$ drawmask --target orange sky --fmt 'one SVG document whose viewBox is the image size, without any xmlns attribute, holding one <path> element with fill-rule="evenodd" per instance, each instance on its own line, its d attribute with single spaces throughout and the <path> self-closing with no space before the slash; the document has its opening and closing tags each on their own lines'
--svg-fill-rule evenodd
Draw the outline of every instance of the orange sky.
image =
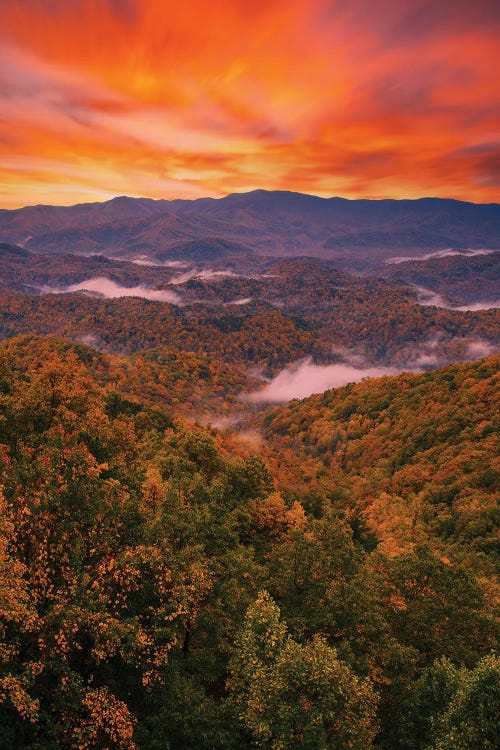
<svg viewBox="0 0 500 750">
<path fill-rule="evenodd" d="M 126 194 L 168 198 L 214 196 L 257 188 L 280 189 L 350 197 L 416 197 L 432 195 L 484 202 L 500 200 L 499 63 L 500 10 L 496 0 L 203 0 L 0 0 L 0 206 L 9 207 L 38 203 L 69 204 Z"/>
</svg>

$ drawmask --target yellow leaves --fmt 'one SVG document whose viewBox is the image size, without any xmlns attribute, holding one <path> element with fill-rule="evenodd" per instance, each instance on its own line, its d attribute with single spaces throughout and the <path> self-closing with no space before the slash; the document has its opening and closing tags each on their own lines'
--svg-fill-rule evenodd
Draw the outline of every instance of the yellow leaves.
<svg viewBox="0 0 500 750">
<path fill-rule="evenodd" d="M 111 616 L 106 612 L 92 612 L 83 610 L 78 619 L 78 626 L 82 633 L 86 651 L 91 656 L 93 661 L 97 664 L 108 661 L 119 653 L 126 659 L 128 655 L 128 643 L 133 636 L 134 628 L 133 623 L 121 621 Z M 75 639 L 74 646 L 78 650 L 78 643 Z"/>
<path fill-rule="evenodd" d="M 367 523 L 369 528 L 380 540 L 380 549 L 392 556 L 409 550 L 424 537 L 421 520 L 422 510 L 422 500 L 419 496 L 411 495 L 405 498 L 382 492 L 378 497 L 372 498 L 363 512 L 363 516 Z"/>
<path fill-rule="evenodd" d="M 25 633 L 35 630 L 38 618 L 26 578 L 28 571 L 28 567 L 18 560 L 14 553 L 15 549 L 16 534 L 14 525 L 9 518 L 10 514 L 1 490 L 0 493 L 0 649 L 7 655 L 12 656 L 12 648 L 10 643 L 3 643 L 3 625 L 10 623 L 16 623 Z"/>
<path fill-rule="evenodd" d="M 93 657 L 99 662 L 118 652 L 128 663 L 135 663 L 143 674 L 148 674 L 148 681 L 161 679 L 161 670 L 168 662 L 172 648 L 179 642 L 186 620 L 194 624 L 201 603 L 212 586 L 212 579 L 204 562 L 195 560 L 184 564 L 180 571 L 171 567 L 173 561 L 168 551 L 164 551 L 158 546 L 138 545 L 123 550 L 118 556 L 103 559 L 98 567 L 96 579 L 88 583 L 88 593 L 102 612 L 93 620 L 88 612 L 84 615 L 83 625 L 87 633 L 91 636 Z"/>
<path fill-rule="evenodd" d="M 150 466 L 146 471 L 145 480 L 142 486 L 141 509 L 146 516 L 154 516 L 159 509 L 165 495 L 167 488 L 161 477 L 161 473 L 158 467 L 154 466 Z"/>
<path fill-rule="evenodd" d="M 290 509 L 287 513 L 287 524 L 289 530 L 298 530 L 304 528 L 307 520 L 304 508 L 302 506 L 298 501 L 295 501 Z"/>
<path fill-rule="evenodd" d="M 66 637 L 66 633 L 59 631 L 54 637 L 55 644 L 54 649 L 55 653 L 62 655 L 62 654 L 66 654 L 72 649 Z"/>
</svg>

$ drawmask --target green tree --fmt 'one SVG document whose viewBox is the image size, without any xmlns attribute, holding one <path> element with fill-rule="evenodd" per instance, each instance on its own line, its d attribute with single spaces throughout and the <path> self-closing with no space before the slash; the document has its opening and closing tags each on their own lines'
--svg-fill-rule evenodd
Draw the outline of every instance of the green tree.
<svg viewBox="0 0 500 750">
<path fill-rule="evenodd" d="M 230 663 L 230 677 L 228 681 L 230 700 L 243 724 L 252 735 L 258 747 L 273 750 L 360 750 L 371 747 L 376 731 L 376 697 L 368 680 L 360 680 L 337 657 L 336 652 L 320 636 L 305 644 L 300 644 L 291 638 L 284 623 L 280 619 L 279 609 L 267 592 L 263 592 L 249 609 L 244 626 L 236 640 L 233 656 Z"/>
<path fill-rule="evenodd" d="M 457 689 L 460 681 L 460 670 L 455 667 L 449 659 L 444 657 L 435 661 L 420 677 L 411 687 L 401 709 L 401 715 L 397 722 L 399 733 L 399 744 L 402 750 L 418 750 L 427 746 L 431 736 L 433 719 L 444 711 Z"/>
<path fill-rule="evenodd" d="M 473 670 L 463 672 L 458 689 L 442 715 L 434 721 L 435 740 L 430 746 L 430 750 L 491 750 L 498 747 L 500 733 L 500 659 L 495 655 L 490 655 L 483 658 Z"/>
</svg>

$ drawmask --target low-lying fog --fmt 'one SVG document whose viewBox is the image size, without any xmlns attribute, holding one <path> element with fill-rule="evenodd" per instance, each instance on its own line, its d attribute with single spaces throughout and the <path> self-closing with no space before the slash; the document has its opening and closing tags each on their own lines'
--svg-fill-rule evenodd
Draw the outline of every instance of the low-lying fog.
<svg viewBox="0 0 500 750">
<path fill-rule="evenodd" d="M 325 365 L 318 365 L 313 363 L 310 357 L 283 370 L 261 390 L 249 394 L 244 398 L 252 403 L 267 402 L 284 402 L 296 398 L 304 398 L 314 393 L 318 393 L 353 382 L 357 382 L 367 377 L 376 377 L 396 374 L 397 370 L 390 367 L 370 367 L 362 368 L 344 363 Z"/>
<path fill-rule="evenodd" d="M 189 264 L 183 261 L 169 260 L 164 261 L 160 261 L 156 259 L 152 258 L 148 256 L 141 256 L 130 260 L 131 263 L 141 266 L 163 268 L 182 268 L 188 266 Z M 127 258 L 118 258 L 118 260 L 127 261 L 130 259 Z"/>
<path fill-rule="evenodd" d="M 466 304 L 464 305 L 452 305 L 443 295 L 421 286 L 415 286 L 417 294 L 418 303 L 423 306 L 433 306 L 454 311 L 480 311 L 500 307 L 500 299 Z"/>
<path fill-rule="evenodd" d="M 371 365 L 361 351 L 338 350 L 345 362 L 323 365 L 315 364 L 310 357 L 299 361 L 282 370 L 261 389 L 241 396 L 243 400 L 252 403 L 282 403 L 295 398 L 300 399 L 367 378 L 395 375 L 405 371 L 418 373 L 443 366 L 458 359 L 475 360 L 496 353 L 499 348 L 484 340 L 461 337 L 457 337 L 447 340 L 438 335 L 433 338 L 407 347 L 402 350 L 398 359 L 390 365 Z"/>
<path fill-rule="evenodd" d="M 239 298 L 225 303 L 226 306 L 236 305 L 237 306 L 241 306 L 249 304 L 253 300 L 252 296 L 247 298 Z"/>
<path fill-rule="evenodd" d="M 435 258 L 442 258 L 450 256 L 461 256 L 470 257 L 480 255 L 488 255 L 496 252 L 496 250 L 483 248 L 473 249 L 456 249 L 450 248 L 448 249 L 433 251 L 422 255 L 414 256 L 397 256 L 386 259 L 384 264 L 389 265 L 398 264 L 411 261 L 423 261 Z"/>
<path fill-rule="evenodd" d="M 60 287 L 43 286 L 41 289 L 44 293 L 51 293 L 60 294 L 80 291 L 84 292 L 88 292 L 101 295 L 107 298 L 134 297 L 141 297 L 149 300 L 167 302 L 178 305 L 181 301 L 179 295 L 172 291 L 166 290 L 156 290 L 140 285 L 132 287 L 125 287 L 107 278 L 93 278 L 77 283 Z"/>
</svg>

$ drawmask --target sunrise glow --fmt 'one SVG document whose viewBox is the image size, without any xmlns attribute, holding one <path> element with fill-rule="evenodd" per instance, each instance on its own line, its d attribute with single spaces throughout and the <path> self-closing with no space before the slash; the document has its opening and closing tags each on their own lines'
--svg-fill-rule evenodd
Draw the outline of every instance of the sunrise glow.
<svg viewBox="0 0 500 750">
<path fill-rule="evenodd" d="M 498 67 L 491 63 L 498 57 L 499 10 L 496 2 L 364 0 L 226 0 L 173 2 L 157 0 L 1 0 L 0 13 L 0 205 L 7 208 L 36 203 L 66 204 L 107 199 L 122 193 L 160 198 L 215 196 L 257 188 L 282 189 L 355 198 L 412 198 L 431 195 L 483 202 L 498 201 Z"/>
</svg>

